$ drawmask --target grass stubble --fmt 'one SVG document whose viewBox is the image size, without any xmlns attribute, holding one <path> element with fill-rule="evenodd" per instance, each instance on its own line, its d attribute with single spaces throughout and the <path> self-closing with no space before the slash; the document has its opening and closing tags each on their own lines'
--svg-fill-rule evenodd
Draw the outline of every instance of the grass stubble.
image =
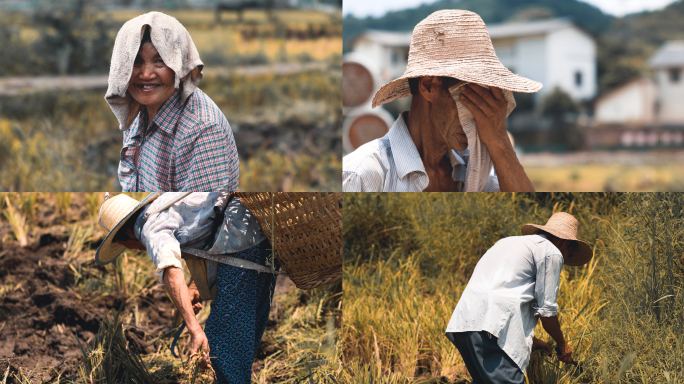
<svg viewBox="0 0 684 384">
<path fill-rule="evenodd" d="M 684 196 L 680 194 L 604 194 L 548 193 L 544 194 L 492 194 L 470 195 L 428 194 L 345 194 L 344 253 L 345 310 L 343 316 L 342 338 L 344 343 L 342 381 L 349 383 L 461 383 L 470 379 L 458 351 L 443 335 L 456 303 L 481 255 L 500 238 L 519 234 L 524 223 L 545 223 L 552 213 L 561 211 L 573 213 L 580 222 L 580 237 L 591 243 L 595 257 L 584 267 L 563 268 L 558 300 L 562 329 L 574 350 L 576 365 L 566 365 L 553 356 L 545 356 L 541 351 L 533 353 L 527 375 L 529 383 L 675 383 L 684 379 L 684 367 L 681 349 L 684 345 L 682 294 L 684 226 Z M 554 346 L 553 341 L 538 323 L 534 334 Z"/>
<path fill-rule="evenodd" d="M 52 193 L 0 193 L 0 209 L 8 219 L 0 222 L 0 228 L 8 226 L 0 237 L 3 248 L 19 246 L 14 227 L 21 213 L 12 208 L 29 199 L 47 210 L 23 217 L 27 244 L 35 247 L 39 237 L 47 230 L 60 231 L 65 235 L 64 254 L 60 256 L 68 265 L 74 277 L 68 289 L 83 293 L 96 292 L 99 297 L 113 293 L 122 294 L 125 298 L 120 307 L 111 309 L 101 320 L 99 331 L 87 340 L 78 334 L 71 335 L 77 340 L 79 351 L 76 367 L 64 374 L 61 366 L 14 369 L 8 363 L 5 372 L 0 372 L 0 384 L 42 382 L 47 370 L 52 373 L 49 383 L 210 383 L 214 380 L 212 371 L 199 371 L 196 358 L 187 359 L 189 347 L 189 338 L 186 331 L 180 338 L 177 346 L 181 359 L 174 358 L 170 351 L 170 344 L 180 322 L 179 316 L 167 319 L 166 324 L 152 324 L 143 311 L 139 311 L 136 298 L 160 287 L 154 276 L 154 266 L 144 252 L 126 250 L 115 262 L 99 268 L 94 264 L 94 252 L 104 233 L 97 223 L 97 209 L 102 200 L 99 194 L 73 193 L 58 196 Z M 255 362 L 252 381 L 259 384 L 314 382 L 333 382 L 340 372 L 341 348 L 340 332 L 342 300 L 341 282 L 309 291 L 300 290 L 294 287 L 275 293 L 266 331 Z M 138 350 L 130 344 L 125 334 L 126 329 L 148 329 L 159 326 L 163 329 L 147 344 L 157 346 L 151 354 Z M 22 286 L 20 281 L 17 285 L 0 286 L 0 300 Z M 204 302 L 204 307 L 198 315 L 200 324 L 205 324 L 212 304 Z M 45 216 L 50 216 L 52 228 L 39 228 L 38 223 L 45 227 Z M 131 193 L 134 198 L 141 198 L 140 194 Z"/>
</svg>

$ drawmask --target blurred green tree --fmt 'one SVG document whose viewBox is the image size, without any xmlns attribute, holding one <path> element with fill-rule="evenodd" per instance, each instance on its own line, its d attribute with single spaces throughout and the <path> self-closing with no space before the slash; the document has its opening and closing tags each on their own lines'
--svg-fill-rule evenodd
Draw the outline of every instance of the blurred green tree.
<svg viewBox="0 0 684 384">
<path fill-rule="evenodd" d="M 557 87 L 541 101 L 541 115 L 550 118 L 552 122 L 551 137 L 549 138 L 552 142 L 563 143 L 567 144 L 567 149 L 575 150 L 582 146 L 582 142 L 581 135 L 577 126 L 577 117 L 580 107 L 569 95 Z"/>
<path fill-rule="evenodd" d="M 33 23 L 39 28 L 40 37 L 31 45 L 31 49 L 35 54 L 42 73 L 73 74 L 85 74 L 106 73 L 109 69 L 110 59 L 114 42 L 113 33 L 119 26 L 114 22 L 106 18 L 99 8 L 87 0 L 69 0 L 52 4 L 35 12 L 32 19 Z"/>
</svg>

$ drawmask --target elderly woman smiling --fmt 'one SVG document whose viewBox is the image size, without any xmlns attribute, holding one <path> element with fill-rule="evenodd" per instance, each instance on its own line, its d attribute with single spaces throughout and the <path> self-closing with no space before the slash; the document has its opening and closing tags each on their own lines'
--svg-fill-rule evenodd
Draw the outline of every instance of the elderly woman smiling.
<svg viewBox="0 0 684 384">
<path fill-rule="evenodd" d="M 226 118 L 216 104 L 198 88 L 204 66 L 188 31 L 174 18 L 159 12 L 150 12 L 126 22 L 117 35 L 111 62 L 108 89 L 105 97 L 120 124 L 119 128 L 125 132 L 118 173 L 120 183 L 124 191 L 215 191 L 221 189 L 234 191 L 238 188 L 239 161 L 232 131 Z"/>
</svg>

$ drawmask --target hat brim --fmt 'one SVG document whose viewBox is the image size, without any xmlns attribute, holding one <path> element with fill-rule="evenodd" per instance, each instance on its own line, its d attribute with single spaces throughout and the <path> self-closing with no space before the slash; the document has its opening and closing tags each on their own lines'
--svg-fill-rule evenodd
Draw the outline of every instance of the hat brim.
<svg viewBox="0 0 684 384">
<path fill-rule="evenodd" d="M 411 95 L 408 79 L 426 76 L 434 76 L 449 77 L 472 83 L 494 87 L 515 92 L 534 93 L 542 89 L 543 84 L 538 82 L 512 73 L 499 62 L 477 62 L 463 63 L 452 67 L 438 66 L 430 68 L 419 68 L 407 71 L 400 77 L 382 86 L 375 94 L 372 104 L 373 108 L 390 102 L 397 99 L 407 97 Z"/>
<path fill-rule="evenodd" d="M 543 232 L 547 232 L 559 238 L 563 239 L 576 241 L 578 244 L 577 252 L 564 262 L 566 265 L 573 266 L 580 266 L 589 262 L 593 256 L 593 252 L 591 246 L 585 242 L 581 240 L 557 231 L 552 228 L 544 226 L 532 224 L 525 224 L 522 228 L 522 235 L 531 235 Z"/>
<path fill-rule="evenodd" d="M 161 195 L 158 193 L 151 193 L 146 197 L 130 212 L 121 220 L 117 224 L 108 234 L 98 248 L 95 257 L 95 259 L 98 265 L 105 265 L 110 263 L 113 261 L 126 249 L 123 245 L 112 242 L 116 234 L 131 216 L 146 205 L 152 202 Z"/>
</svg>

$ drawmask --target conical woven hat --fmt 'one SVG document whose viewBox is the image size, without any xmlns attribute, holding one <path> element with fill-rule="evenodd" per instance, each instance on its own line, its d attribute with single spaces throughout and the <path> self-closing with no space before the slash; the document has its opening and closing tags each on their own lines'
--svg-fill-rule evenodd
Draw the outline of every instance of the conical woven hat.
<svg viewBox="0 0 684 384">
<path fill-rule="evenodd" d="M 484 22 L 476 13 L 464 10 L 441 10 L 433 13 L 423 20 L 414 28 L 411 41 L 407 69 L 402 76 L 383 86 L 376 94 L 373 100 L 374 107 L 411 95 L 407 79 L 425 76 L 438 76 L 451 77 L 468 82 L 505 89 L 515 92 L 535 93 L 544 86 L 538 82 L 513 74 L 503 66 L 496 55 Z"/>
<path fill-rule="evenodd" d="M 572 240 L 576 241 L 578 245 L 577 252 L 564 263 L 571 266 L 578 266 L 586 264 L 593 256 L 593 252 L 591 248 L 588 244 L 577 238 L 579 224 L 577 220 L 573 215 L 564 212 L 560 212 L 552 215 L 544 226 L 532 224 L 525 224 L 522 228 L 522 235 L 530 235 L 539 233 L 543 231 L 551 234 L 561 239 Z"/>
<path fill-rule="evenodd" d="M 98 248 L 95 258 L 98 264 L 103 265 L 110 263 L 118 257 L 125 249 L 123 245 L 113 242 L 114 237 L 121 227 L 125 224 L 129 217 L 139 210 L 159 197 L 160 193 L 151 193 L 141 202 L 140 202 L 124 194 L 120 194 L 110 198 L 106 194 L 105 201 L 101 207 L 99 215 L 99 223 L 108 233 L 104 240 Z"/>
</svg>

